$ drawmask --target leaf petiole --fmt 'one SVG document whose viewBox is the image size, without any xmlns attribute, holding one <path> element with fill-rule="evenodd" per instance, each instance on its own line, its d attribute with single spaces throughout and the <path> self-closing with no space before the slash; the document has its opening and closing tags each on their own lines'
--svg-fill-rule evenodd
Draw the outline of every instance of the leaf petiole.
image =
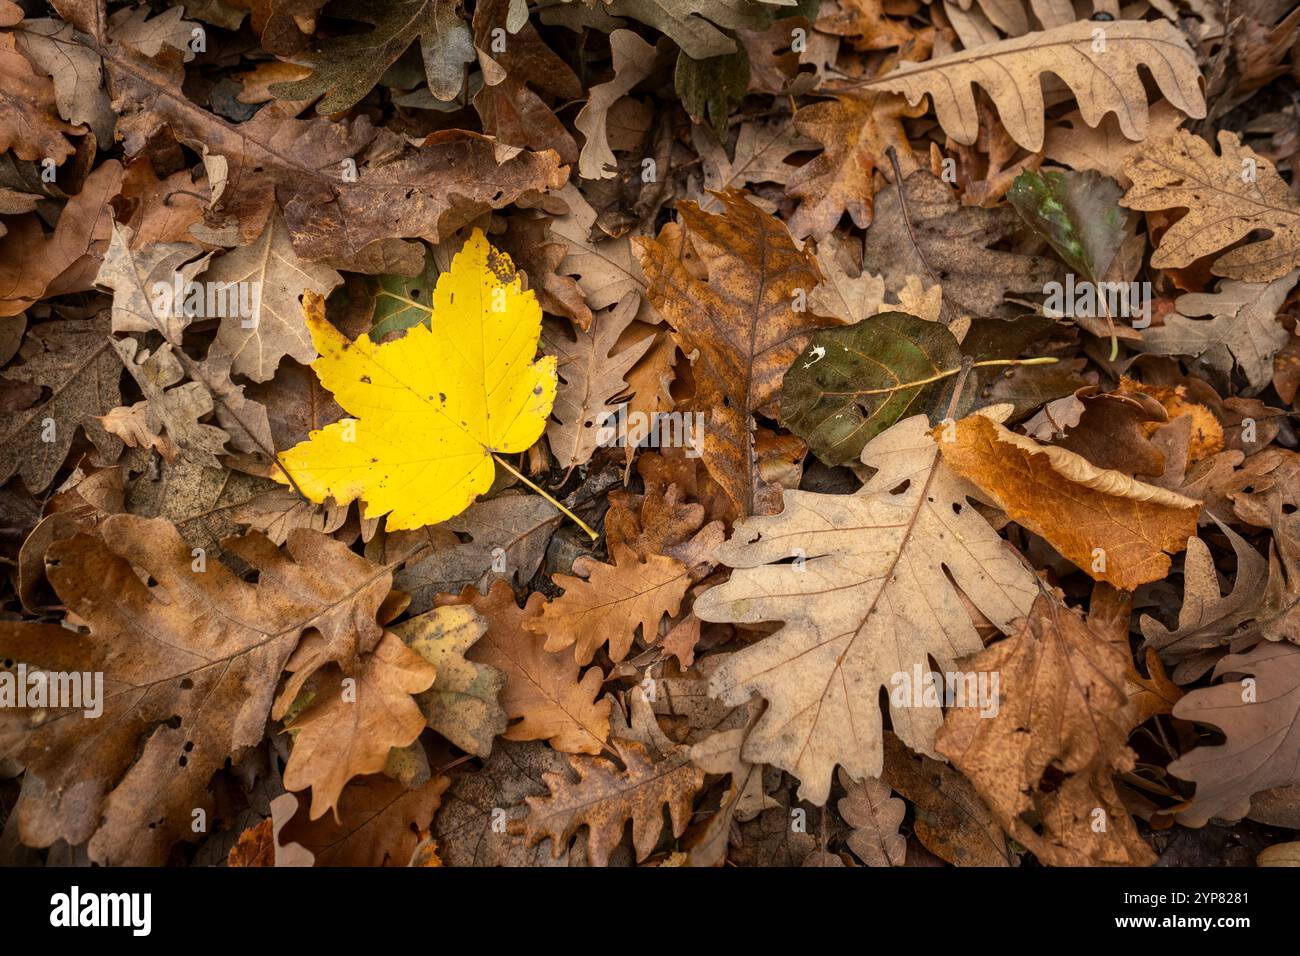
<svg viewBox="0 0 1300 956">
<path fill-rule="evenodd" d="M 923 379 L 900 383 L 883 388 L 860 390 L 849 392 L 826 392 L 827 395 L 866 395 L 887 394 L 910 388 L 924 386 L 955 375 L 962 371 L 963 367 L 958 367 L 942 371 Z M 1037 366 L 1057 363 L 1058 359 L 1054 357 L 1037 357 L 1025 359 L 1009 359 L 987 360 L 971 363 L 970 369 L 998 366 Z"/>
<path fill-rule="evenodd" d="M 495 461 L 537 493 L 550 502 L 561 512 L 569 518 L 583 530 L 593 541 L 598 540 L 599 535 L 572 511 L 517 469 L 498 453 L 492 451 L 492 456 Z"/>
</svg>

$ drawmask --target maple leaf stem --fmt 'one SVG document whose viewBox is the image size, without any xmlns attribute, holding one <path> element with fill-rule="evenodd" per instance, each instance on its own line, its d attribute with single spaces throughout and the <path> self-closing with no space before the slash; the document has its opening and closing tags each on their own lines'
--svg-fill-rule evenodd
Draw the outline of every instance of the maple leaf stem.
<svg viewBox="0 0 1300 956">
<path fill-rule="evenodd" d="M 493 452 L 492 456 L 495 461 L 537 493 L 547 500 L 582 529 L 593 541 L 598 540 L 599 535 L 572 511 L 517 469 L 498 453 Z"/>
</svg>

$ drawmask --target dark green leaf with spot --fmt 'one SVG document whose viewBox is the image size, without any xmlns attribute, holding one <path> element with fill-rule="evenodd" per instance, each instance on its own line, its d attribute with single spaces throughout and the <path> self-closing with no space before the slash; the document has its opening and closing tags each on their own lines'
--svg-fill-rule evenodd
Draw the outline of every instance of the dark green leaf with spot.
<svg viewBox="0 0 1300 956">
<path fill-rule="evenodd" d="M 960 367 L 962 357 L 958 342 L 946 326 L 900 312 L 886 312 L 847 327 L 818 331 L 784 376 L 781 409 L 783 424 L 806 441 L 817 456 L 828 465 L 839 465 L 857 461 L 866 442 L 901 419 L 922 412 L 931 413 L 941 396 L 953 386 L 948 377 L 926 384 L 913 384 Z"/>
</svg>

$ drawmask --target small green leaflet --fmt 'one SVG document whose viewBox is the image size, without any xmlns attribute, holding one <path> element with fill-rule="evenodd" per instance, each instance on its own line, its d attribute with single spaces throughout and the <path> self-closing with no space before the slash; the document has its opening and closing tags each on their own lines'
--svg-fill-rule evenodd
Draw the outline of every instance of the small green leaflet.
<svg viewBox="0 0 1300 956">
<path fill-rule="evenodd" d="M 731 111 L 743 101 L 748 87 L 750 72 L 750 63 L 746 50 L 742 47 L 734 53 L 697 60 L 680 51 L 675 70 L 675 89 L 688 113 L 697 121 L 709 123 L 721 141 L 726 143 L 728 119 Z"/>
<path fill-rule="evenodd" d="M 373 326 L 369 333 L 372 339 L 379 340 L 394 332 L 408 329 L 422 322 L 428 324 L 431 313 L 432 295 L 441 271 L 432 254 L 427 254 L 425 268 L 416 276 L 385 275 L 377 278 L 377 286 L 374 299 Z"/>
<path fill-rule="evenodd" d="M 1094 171 L 1049 171 L 1045 173 L 1026 170 L 1016 178 L 1007 194 L 1008 200 L 1029 227 L 1048 242 L 1070 269 L 1095 286 L 1106 280 L 1108 271 L 1124 239 L 1128 212 L 1117 203 L 1123 191 L 1114 181 Z M 1111 340 L 1111 361 L 1118 357 L 1118 341 L 1112 315 L 1106 312 L 1105 327 Z M 1084 328 L 1097 333 L 1101 331 L 1097 324 L 1098 316 L 1076 316 Z"/>
<path fill-rule="evenodd" d="M 1103 280 L 1123 240 L 1128 213 L 1117 204 L 1123 190 L 1112 180 L 1096 172 L 1050 171 L 1043 173 L 1025 169 L 1016 179 L 1007 194 L 1008 200 L 1031 229 L 1050 244 L 1064 262 L 1081 277 L 1095 283 Z"/>
</svg>

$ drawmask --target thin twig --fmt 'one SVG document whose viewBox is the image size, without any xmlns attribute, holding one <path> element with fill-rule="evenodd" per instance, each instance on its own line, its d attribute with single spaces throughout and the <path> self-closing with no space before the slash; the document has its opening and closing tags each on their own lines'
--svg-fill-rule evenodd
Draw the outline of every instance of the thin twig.
<svg viewBox="0 0 1300 956">
<path fill-rule="evenodd" d="M 891 145 L 885 150 L 890 160 L 895 179 L 895 186 L 899 198 L 900 212 L 910 240 L 922 264 L 932 280 L 934 285 L 943 285 L 930 265 L 915 235 L 907 206 L 904 184 L 904 178 L 902 174 L 895 147 Z M 946 295 L 941 299 L 941 307 L 952 308 Z"/>
<path fill-rule="evenodd" d="M 954 420 L 960 397 L 970 373 L 977 364 L 971 356 L 963 356 L 962 364 L 960 368 L 948 374 L 959 374 L 945 417 L 946 422 Z"/>
</svg>

